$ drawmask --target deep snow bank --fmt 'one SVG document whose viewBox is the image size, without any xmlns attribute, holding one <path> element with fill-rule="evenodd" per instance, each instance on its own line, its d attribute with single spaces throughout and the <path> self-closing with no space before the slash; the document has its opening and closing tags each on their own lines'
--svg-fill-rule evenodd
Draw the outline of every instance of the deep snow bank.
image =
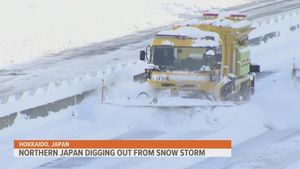
<svg viewBox="0 0 300 169">
<path fill-rule="evenodd" d="M 0 18 L 1 22 L 0 33 L 1 40 L 0 43 L 0 66 L 9 65 L 26 61 L 69 48 L 76 47 L 113 38 L 132 33 L 136 31 L 160 26 L 171 23 L 180 19 L 177 15 L 189 13 L 196 14 L 202 9 L 219 8 L 231 6 L 239 4 L 248 0 L 154 0 L 150 1 L 146 0 L 130 0 L 124 1 L 112 0 L 108 1 L 100 0 L 81 0 L 77 1 L 67 0 L 25 0 L 21 1 L 17 0 L 0 0 Z"/>
</svg>

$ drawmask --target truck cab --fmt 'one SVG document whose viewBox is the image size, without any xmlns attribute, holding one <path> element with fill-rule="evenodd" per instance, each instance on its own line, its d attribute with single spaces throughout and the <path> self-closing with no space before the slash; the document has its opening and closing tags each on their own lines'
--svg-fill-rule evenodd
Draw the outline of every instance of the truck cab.
<svg viewBox="0 0 300 169">
<path fill-rule="evenodd" d="M 171 93 L 179 94 L 179 92 L 188 91 L 195 93 L 205 93 L 205 95 L 210 95 L 216 100 L 227 100 L 238 97 L 248 98 L 250 89 L 254 83 L 254 76 L 250 71 L 250 51 L 248 47 L 248 34 L 253 29 L 248 21 L 245 20 L 243 15 L 230 15 L 229 17 L 219 18 L 215 14 L 214 17 L 208 17 L 201 22 L 195 24 L 175 26 L 172 30 L 164 31 L 157 33 L 146 51 L 141 51 L 140 60 L 147 60 L 149 66 L 146 70 L 146 77 L 148 82 L 153 88 L 161 90 L 171 89 Z"/>
</svg>

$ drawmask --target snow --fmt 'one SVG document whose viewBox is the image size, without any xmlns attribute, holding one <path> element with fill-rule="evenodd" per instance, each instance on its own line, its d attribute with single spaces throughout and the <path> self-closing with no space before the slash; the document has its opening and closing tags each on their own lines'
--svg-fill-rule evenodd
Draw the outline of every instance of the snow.
<svg viewBox="0 0 300 169">
<path fill-rule="evenodd" d="M 207 37 L 211 37 L 215 39 L 215 40 L 219 40 L 220 39 L 218 34 L 213 32 L 204 31 L 194 27 L 184 27 L 184 26 L 176 29 L 170 30 L 162 31 L 158 33 L 157 32 L 157 36 L 162 36 L 166 35 L 171 36 L 180 36 L 190 38 L 195 38 L 199 39 Z"/>
<path fill-rule="evenodd" d="M 127 98 L 112 100 L 109 99 L 107 103 L 105 101 L 105 104 L 121 106 L 127 107 L 145 107 L 164 108 L 173 108 L 180 107 L 182 108 L 187 107 L 201 107 L 205 106 L 212 107 L 223 107 L 221 106 L 227 107 L 234 106 L 234 104 L 232 103 L 216 103 L 212 101 L 206 100 L 190 99 L 174 98 L 164 97 L 162 98 L 158 98 L 155 103 L 153 99 L 153 98 L 136 99 L 134 98 Z"/>
<path fill-rule="evenodd" d="M 294 163 L 286 168 L 284 169 L 299 169 L 300 167 L 300 161 L 298 161 Z"/>
<path fill-rule="evenodd" d="M 220 45 L 218 41 L 208 40 L 204 40 L 196 39 L 198 40 L 193 40 L 192 45 L 194 47 L 218 47 Z"/>
<path fill-rule="evenodd" d="M 219 28 L 219 26 L 226 27 L 231 27 L 231 26 L 234 22 L 234 21 L 227 19 L 221 19 L 213 23 L 214 26 L 218 26 Z"/>
<path fill-rule="evenodd" d="M 236 29 L 238 29 L 251 25 L 251 23 L 249 21 L 245 20 L 238 22 L 232 24 L 231 26 Z"/>
<path fill-rule="evenodd" d="M 211 168 L 216 169 L 220 168 L 241 169 L 263 168 L 270 169 L 276 168 L 294 169 L 299 168 L 300 150 L 299 142 L 300 138 L 299 109 L 300 92 L 292 87 L 291 70 L 295 57 L 296 65 L 300 65 L 299 47 L 300 39 L 299 32 L 283 32 L 280 37 L 262 45 L 250 48 L 253 62 L 260 64 L 263 71 L 270 74 L 265 77 L 258 77 L 255 94 L 248 103 L 233 107 L 204 108 L 164 109 L 130 107 L 130 108 L 100 104 L 99 92 L 83 101 L 80 105 L 72 107 L 44 118 L 29 120 L 19 115 L 15 124 L 11 127 L 0 131 L 0 157 L 0 168 L 33 168 L 50 161 L 49 168 L 100 168 L 190 168 Z M 227 159 L 178 159 L 174 158 L 166 159 L 137 158 L 131 159 L 103 159 L 99 158 L 91 159 L 62 159 L 54 161 L 50 158 L 32 158 L 20 159 L 12 157 L 12 143 L 13 139 L 233 139 L 233 158 Z M 107 90 L 109 94 L 116 97 L 131 95 L 135 95 L 134 91 L 145 91 L 142 85 L 135 86 L 125 81 L 137 70 L 126 72 L 113 74 L 111 78 L 116 78 L 121 81 Z M 122 50 L 113 54 L 118 55 L 122 54 Z M 95 62 L 93 66 L 100 63 Z"/>
<path fill-rule="evenodd" d="M 209 72 L 211 70 L 210 66 L 202 65 L 200 69 L 200 71 L 204 71 Z"/>
<path fill-rule="evenodd" d="M 215 55 L 215 52 L 212 50 L 210 50 L 205 53 L 208 55 Z"/>
<path fill-rule="evenodd" d="M 253 60 L 262 65 L 262 71 L 275 72 L 263 78 L 258 78 L 256 85 L 256 94 L 252 97 L 250 102 L 235 107 L 218 107 L 214 109 L 206 108 L 162 109 L 115 106 L 109 105 L 101 105 L 98 92 L 85 100 L 79 105 L 44 118 L 29 120 L 19 117 L 15 125 L 0 131 L 1 141 L 0 153 L 5 159 L 5 163 L 0 162 L 1 168 L 31 168 L 54 159 L 16 159 L 12 157 L 11 144 L 13 139 L 113 139 L 117 138 L 122 139 L 232 139 L 234 148 L 233 157 L 229 159 L 196 159 L 184 158 L 179 160 L 171 158 L 167 159 L 138 158 L 130 159 L 106 159 L 96 158 L 91 160 L 77 159 L 78 168 L 90 168 L 97 167 L 114 168 L 125 166 L 132 168 L 147 168 L 151 167 L 162 168 L 212 168 L 216 169 L 228 166 L 233 169 L 238 168 L 266 168 L 278 165 L 282 168 L 289 167 L 289 169 L 297 168 L 299 159 L 299 151 L 300 147 L 297 141 L 300 137 L 299 132 L 300 127 L 299 122 L 299 108 L 300 93 L 295 91 L 291 84 L 290 70 L 295 57 L 296 65 L 300 65 L 298 54 L 299 34 L 284 34 L 278 39 L 262 45 L 250 48 Z M 129 71 L 114 77 L 120 77 L 120 82 L 107 89 L 107 100 L 114 96 L 119 98 L 130 95 L 134 96 L 134 91 L 145 91 L 142 84 L 133 85 L 125 80 L 134 72 Z M 75 165 L 73 159 L 64 159 L 50 162 L 55 166 L 60 168 L 62 164 Z M 269 54 L 271 48 L 273 54 Z M 77 117 L 73 117 L 74 111 Z"/>
<path fill-rule="evenodd" d="M 100 0 L 79 0 L 75 1 L 69 0 L 25 0 L 21 1 L 17 0 L 0 0 L 0 19 L 1 21 L 0 34 L 1 39 L 0 44 L 0 66 L 5 67 L 9 65 L 31 61 L 49 54 L 59 52 L 66 49 L 78 47 L 96 42 L 107 40 L 126 35 L 131 34 L 137 31 L 170 24 L 180 20 L 179 14 L 200 14 L 199 10 L 215 8 L 222 8 L 232 6 L 246 2 L 248 0 L 156 0 L 151 1 L 145 0 L 132 0 L 124 1 L 112 0 L 108 1 Z"/>
<path fill-rule="evenodd" d="M 211 23 L 215 26 L 221 27 L 219 26 L 226 27 L 231 27 L 237 29 L 238 29 L 251 25 L 251 23 L 250 22 L 246 20 L 236 21 L 225 18 L 222 18 L 213 20 L 212 21 Z"/>
<path fill-rule="evenodd" d="M 162 45 L 173 46 L 174 46 L 174 43 L 170 41 L 166 40 L 164 41 L 162 41 Z"/>
<path fill-rule="evenodd" d="M 37 158 L 29 158 L 25 160 L 20 158 L 13 158 L 12 146 L 12 140 L 17 139 L 54 139 L 52 138 L 61 139 L 96 139 L 101 135 L 102 138 L 108 139 L 116 136 L 129 130 L 125 127 L 120 128 L 111 126 L 105 129 L 99 126 L 99 124 L 94 123 L 91 121 L 86 119 L 83 114 L 79 114 L 82 118 L 78 119 L 72 115 L 77 112 L 76 107 L 70 107 L 70 108 L 63 110 L 60 112 L 51 114 L 48 118 L 41 118 L 30 120 L 23 117 L 18 117 L 15 127 L 11 128 L 1 131 L 1 137 L 6 139 L 1 139 L 1 151 L 4 150 L 8 153 L 1 159 L 0 165 L 1 168 L 15 168 L 13 169 L 22 168 L 32 168 L 36 166 L 55 159 L 56 158 L 41 158 L 37 160 Z M 89 128 L 93 128 L 97 130 L 97 133 L 90 135 L 89 132 L 82 133 L 81 131 L 86 130 L 86 132 Z M 49 126 L 46 128 L 44 127 Z"/>
<path fill-rule="evenodd" d="M 35 93 L 36 89 L 41 87 L 47 89 L 48 87 L 53 88 L 53 82 L 57 87 L 64 81 L 72 82 L 76 83 L 76 81 L 82 84 L 82 79 L 89 75 L 90 76 L 94 76 L 97 74 L 103 74 L 103 72 L 110 72 L 110 70 L 122 65 L 132 65 L 133 61 L 134 63 L 138 57 L 139 51 L 149 44 L 149 39 L 139 43 L 126 46 L 110 52 L 106 54 L 101 54 L 94 56 L 88 56 L 76 58 L 69 62 L 69 60 L 59 59 L 53 63 L 51 58 L 47 57 L 42 59 L 36 63 L 20 65 L 13 68 L 14 69 L 19 69 L 22 75 L 12 76 L 9 75 L 5 76 L 0 76 L 1 88 L 0 101 L 1 99 L 3 104 L 7 101 L 8 97 L 14 95 L 18 98 L 22 97 L 24 92 L 30 94 Z M 82 88 L 85 92 L 87 89 L 85 85 Z M 65 54 L 65 57 L 68 57 L 68 54 Z"/>
<path fill-rule="evenodd" d="M 205 47 L 209 46 L 214 47 L 219 45 L 219 41 L 220 39 L 218 34 L 213 32 L 204 31 L 194 27 L 187 27 L 183 26 L 176 29 L 163 31 L 157 33 L 157 36 L 179 36 L 181 37 L 194 39 L 192 43 L 192 46 L 195 47 Z M 203 39 L 206 37 L 210 37 L 214 39 L 212 40 L 207 40 Z"/>
</svg>

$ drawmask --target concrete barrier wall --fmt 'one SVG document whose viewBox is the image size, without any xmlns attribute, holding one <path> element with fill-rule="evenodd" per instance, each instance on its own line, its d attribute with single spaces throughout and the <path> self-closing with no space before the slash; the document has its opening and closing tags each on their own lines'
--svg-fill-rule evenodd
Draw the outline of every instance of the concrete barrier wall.
<svg viewBox="0 0 300 169">
<path fill-rule="evenodd" d="M 295 11 L 288 13 L 270 17 L 265 20 L 253 22 L 252 26 L 255 28 L 250 34 L 249 37 L 250 41 L 249 42 L 251 46 L 259 45 L 259 44 L 263 43 L 267 43 L 268 40 L 279 37 L 288 33 L 300 31 L 300 19 L 299 21 L 300 15 L 300 11 Z"/>
<path fill-rule="evenodd" d="M 83 99 L 95 91 L 93 90 L 78 94 L 78 95 L 62 99 L 62 100 L 55 101 L 55 102 L 40 106 L 35 107 L 22 111 L 18 112 L 24 116 L 25 114 L 28 119 L 34 119 L 40 117 L 44 117 L 48 116 L 50 112 L 58 112 L 71 106 L 81 103 Z M 12 125 L 18 114 L 17 112 L 0 118 L 0 130 L 6 127 L 8 127 Z"/>
<path fill-rule="evenodd" d="M 20 114 L 26 115 L 29 119 L 32 119 L 40 117 L 44 117 L 48 116 L 49 112 L 59 112 L 60 110 L 68 108 L 69 106 L 73 106 L 80 103 L 83 99 L 91 93 L 94 91 L 88 91 L 81 94 L 63 99 L 55 102 L 40 106 L 36 107 L 26 110 L 20 112 Z"/>
<path fill-rule="evenodd" d="M 58 112 L 61 110 L 80 103 L 83 99 L 101 87 L 101 80 L 105 79 L 106 86 L 116 82 L 120 78 L 113 78 L 118 74 L 132 67 L 132 65 L 136 66 L 145 67 L 145 62 L 134 61 L 129 63 L 108 67 L 107 69 L 99 71 L 95 75 L 88 74 L 82 77 L 77 77 L 70 81 L 64 81 L 58 85 L 51 83 L 45 88 L 39 88 L 33 92 L 26 91 L 19 97 L 11 96 L 5 101 L 0 102 L 0 130 L 4 128 L 12 125 L 15 119 L 19 114 L 24 115 L 30 119 L 48 116 L 49 112 Z"/>
<path fill-rule="evenodd" d="M 3 116 L 5 117 L 0 117 L 0 130 L 6 127 L 8 127 L 12 125 L 13 125 L 14 121 L 16 118 L 18 113 L 16 112 L 14 113 L 13 113 L 9 115 Z"/>
</svg>

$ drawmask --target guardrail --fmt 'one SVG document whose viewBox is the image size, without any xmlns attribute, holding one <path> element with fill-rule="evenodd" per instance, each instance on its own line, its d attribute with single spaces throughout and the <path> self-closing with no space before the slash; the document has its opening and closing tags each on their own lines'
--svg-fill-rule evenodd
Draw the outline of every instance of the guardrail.
<svg viewBox="0 0 300 169">
<path fill-rule="evenodd" d="M 113 74 L 128 68 L 139 63 L 143 66 L 143 62 L 134 61 L 133 63 L 121 64 L 117 66 L 108 68 L 103 71 L 98 71 L 96 75 L 88 74 L 82 77 L 77 77 L 70 81 L 64 81 L 59 84 L 51 83 L 45 88 L 38 88 L 35 92 L 26 91 L 19 97 L 15 96 L 11 96 L 5 101 L 0 101 L 0 130 L 6 127 L 13 125 L 14 121 L 19 114 L 26 115 L 29 119 L 46 116 L 51 112 L 57 112 L 79 103 L 87 96 L 92 93 L 100 87 L 100 83 L 102 79 L 106 79 L 106 83 L 113 83 L 119 79 L 113 78 Z M 259 22 L 254 22 L 253 26 L 257 28 L 251 33 L 249 42 L 251 46 L 258 45 L 262 43 L 267 43 L 271 39 L 278 37 L 288 32 L 300 31 L 300 20 L 298 19 L 300 15 L 299 11 L 277 16 L 268 20 Z"/>
<path fill-rule="evenodd" d="M 249 36 L 249 44 L 252 46 L 260 45 L 262 43 L 267 43 L 268 40 L 279 37 L 287 33 L 298 31 L 300 30 L 300 21 L 299 19 L 300 15 L 300 11 L 296 11 L 285 14 L 283 14 L 275 16 L 266 20 L 259 21 L 255 22 L 253 22 L 252 26 L 256 29 L 252 31 Z"/>
<path fill-rule="evenodd" d="M 45 88 L 39 88 L 33 92 L 26 91 L 19 97 L 14 96 L 10 96 L 5 102 L 0 102 L 0 115 L 3 117 L 0 117 L 0 129 L 7 127 L 12 125 L 14 121 L 18 114 L 26 115 L 30 119 L 39 117 L 43 117 L 47 116 L 51 112 L 57 112 L 61 110 L 77 104 L 81 102 L 84 98 L 95 91 L 100 87 L 100 83 L 102 79 L 105 79 L 106 86 L 107 85 L 114 83 L 118 80 L 114 74 L 115 73 L 119 73 L 129 68 L 133 65 L 141 65 L 141 68 L 145 66 L 143 62 L 133 61 L 133 62 L 124 64 L 120 64 L 116 66 L 110 67 L 102 71 L 98 71 L 97 74 L 88 74 L 82 77 L 77 77 L 70 81 L 64 81 L 59 84 L 51 83 Z M 100 101 L 100 95 L 99 98 Z"/>
</svg>

